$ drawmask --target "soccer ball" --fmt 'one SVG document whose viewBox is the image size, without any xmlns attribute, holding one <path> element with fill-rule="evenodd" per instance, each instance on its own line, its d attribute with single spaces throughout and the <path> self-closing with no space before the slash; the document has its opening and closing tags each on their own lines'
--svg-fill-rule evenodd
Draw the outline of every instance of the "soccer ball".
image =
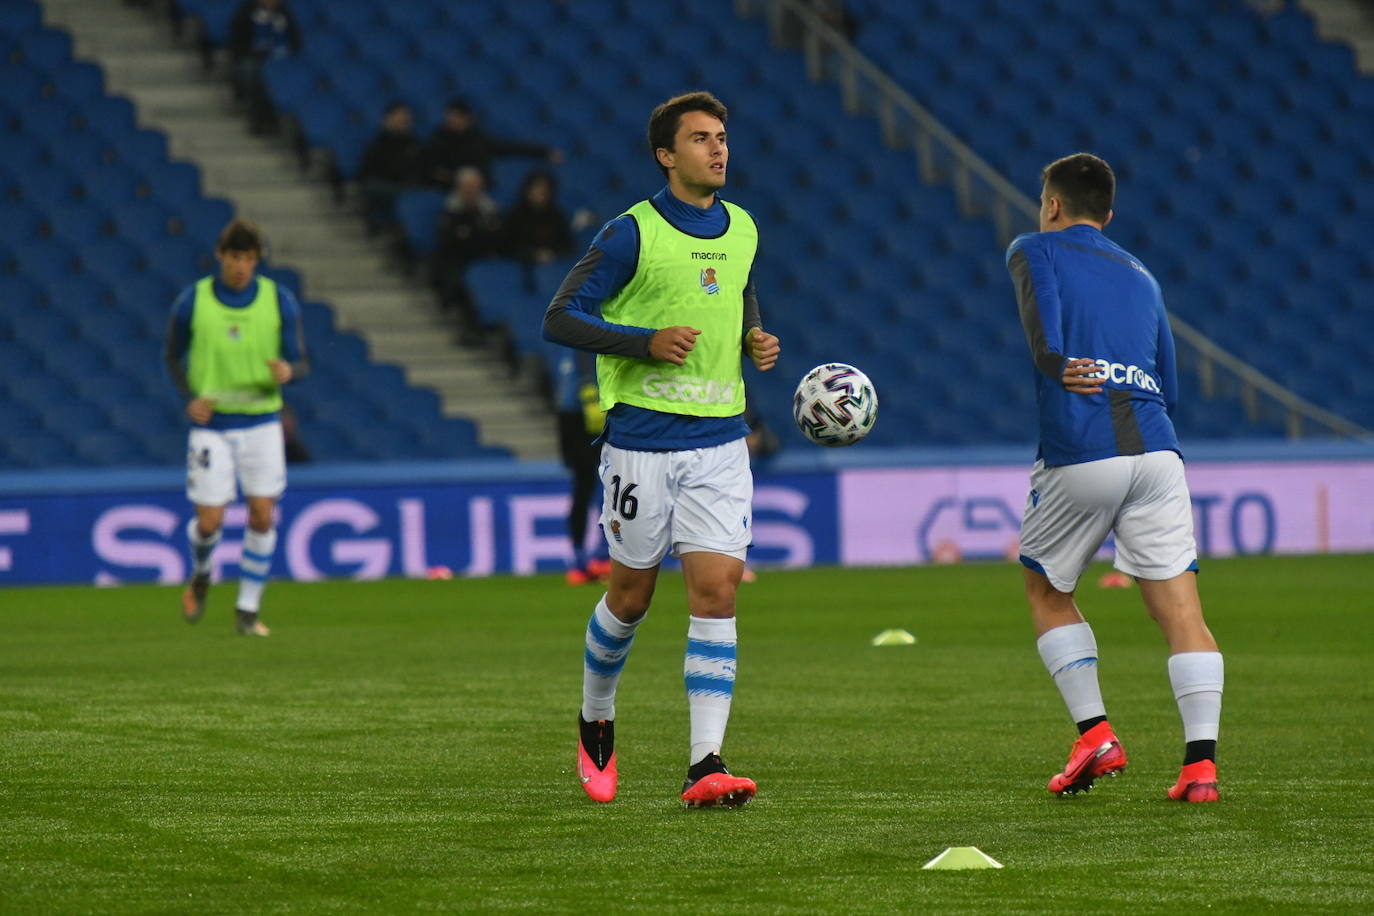
<svg viewBox="0 0 1374 916">
<path fill-rule="evenodd" d="M 874 387 L 865 374 L 853 366 L 842 363 L 827 363 L 811 369 L 798 384 L 793 401 L 793 413 L 796 424 L 805 436 L 817 445 L 836 447 L 852 445 L 868 434 L 875 425 L 878 401 Z"/>
</svg>

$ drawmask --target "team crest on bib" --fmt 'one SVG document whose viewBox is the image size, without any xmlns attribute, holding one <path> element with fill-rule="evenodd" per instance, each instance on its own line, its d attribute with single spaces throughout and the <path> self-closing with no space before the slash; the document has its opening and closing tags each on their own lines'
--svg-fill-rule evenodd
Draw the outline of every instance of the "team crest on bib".
<svg viewBox="0 0 1374 916">
<path fill-rule="evenodd" d="M 720 288 L 716 280 L 716 270 L 713 268 L 707 268 L 700 271 L 700 284 L 707 294 L 719 294 Z"/>
<path fill-rule="evenodd" d="M 240 328 L 236 325 L 231 325 L 228 329 L 228 335 L 231 340 L 240 340 Z"/>
</svg>

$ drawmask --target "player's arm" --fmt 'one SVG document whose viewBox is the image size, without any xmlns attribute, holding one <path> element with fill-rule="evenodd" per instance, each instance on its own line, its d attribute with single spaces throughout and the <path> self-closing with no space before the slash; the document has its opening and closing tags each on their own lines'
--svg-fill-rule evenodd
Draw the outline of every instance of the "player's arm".
<svg viewBox="0 0 1374 916">
<path fill-rule="evenodd" d="M 1161 300 L 1159 308 L 1158 335 L 1156 350 L 1156 367 L 1161 383 L 1161 394 L 1165 403 L 1166 411 L 1172 416 L 1177 408 L 1179 392 L 1175 346 L 1166 311 Z"/>
<path fill-rule="evenodd" d="M 309 371 L 309 363 L 302 328 L 302 309 L 299 302 L 291 291 L 278 285 L 278 304 L 281 330 L 280 346 L 281 358 L 268 360 L 274 380 L 279 385 L 304 377 Z"/>
<path fill-rule="evenodd" d="M 543 339 L 580 350 L 645 359 L 656 359 L 682 365 L 699 331 L 684 327 L 656 329 L 610 323 L 599 316 L 601 304 L 619 292 L 634 275 L 638 260 L 639 234 L 632 217 L 622 216 L 604 226 L 583 258 L 572 268 L 547 308 L 543 320 Z"/>
<path fill-rule="evenodd" d="M 191 286 L 184 290 L 173 303 L 164 342 L 164 361 L 169 376 L 186 402 L 185 412 L 196 424 L 203 425 L 208 423 L 214 411 L 214 400 L 209 398 L 197 397 L 190 387 L 185 364 L 191 341 L 191 322 L 194 305 L 195 289 Z"/>
<path fill-rule="evenodd" d="M 1081 393 L 1096 393 L 1090 389 L 1098 387 L 1091 375 L 1092 359 L 1080 358 L 1070 361 L 1065 354 L 1062 330 L 1062 306 L 1049 254 L 1044 243 L 1034 235 L 1023 235 L 1014 240 L 1008 248 L 1006 263 L 1016 293 L 1021 322 L 1035 368 L 1042 374 L 1061 383 L 1069 390 Z"/>
<path fill-rule="evenodd" d="M 751 273 L 743 294 L 744 305 L 743 318 L 742 349 L 760 371 L 768 371 L 776 364 L 780 351 L 779 339 L 774 335 L 763 331 L 755 284 Z"/>
</svg>

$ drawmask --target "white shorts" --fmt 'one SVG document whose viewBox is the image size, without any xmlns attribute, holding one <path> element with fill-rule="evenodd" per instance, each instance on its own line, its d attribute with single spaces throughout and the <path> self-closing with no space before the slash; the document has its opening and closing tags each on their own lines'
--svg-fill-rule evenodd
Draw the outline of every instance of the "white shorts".
<svg viewBox="0 0 1374 916">
<path fill-rule="evenodd" d="M 235 500 L 237 484 L 245 497 L 280 497 L 285 488 L 285 455 L 282 425 L 278 420 L 245 428 L 222 430 L 193 427 L 189 433 L 187 497 L 196 506 L 223 506 Z"/>
<path fill-rule="evenodd" d="M 744 559 L 751 540 L 753 482 L 745 439 L 741 438 L 715 447 L 674 451 L 635 451 L 604 445 L 598 472 L 604 488 L 601 524 L 613 559 L 629 567 L 644 570 L 658 565 L 667 553 L 712 552 Z"/>
<path fill-rule="evenodd" d="M 1119 456 L 1084 463 L 1047 468 L 1039 460 L 1034 467 L 1020 535 L 1021 563 L 1045 574 L 1057 591 L 1073 593 L 1077 581 L 1111 532 L 1115 534 L 1115 567 L 1124 573 L 1147 580 L 1168 580 L 1195 566 L 1196 555 L 1191 502 L 1181 458 L 1174 451 L 1156 451 L 1139 455 Z"/>
</svg>

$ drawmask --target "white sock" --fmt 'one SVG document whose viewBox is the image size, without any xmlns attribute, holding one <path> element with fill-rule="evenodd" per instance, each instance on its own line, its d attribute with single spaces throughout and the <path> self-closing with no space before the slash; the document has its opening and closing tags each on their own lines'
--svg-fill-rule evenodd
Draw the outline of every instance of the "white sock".
<svg viewBox="0 0 1374 916">
<path fill-rule="evenodd" d="M 241 575 L 236 608 L 257 613 L 275 549 L 277 537 L 275 528 L 261 533 L 250 528 L 245 533 L 240 563 Z"/>
<path fill-rule="evenodd" d="M 1054 680 L 1074 722 L 1107 715 L 1098 684 L 1097 663 L 1097 645 L 1089 623 L 1082 622 L 1054 628 L 1043 634 L 1037 641 L 1037 647 L 1046 668 Z"/>
<path fill-rule="evenodd" d="M 198 520 L 194 515 L 189 521 L 186 529 L 187 537 L 191 547 L 193 572 L 197 574 L 209 574 L 212 569 L 211 559 L 215 548 L 220 542 L 222 529 L 218 529 L 207 538 L 202 538 L 199 532 Z"/>
<path fill-rule="evenodd" d="M 1218 736 L 1224 678 L 1223 658 L 1220 652 L 1185 652 L 1172 655 L 1168 660 L 1168 671 L 1184 727 L 1185 742 L 1201 740 L 1216 740 Z"/>
<path fill-rule="evenodd" d="M 633 642 L 634 634 L 644 617 L 632 623 L 624 623 L 610 611 L 603 594 L 588 622 L 585 639 L 582 717 L 584 721 L 615 720 L 614 702 L 619 679 Z"/>
<path fill-rule="evenodd" d="M 703 618 L 691 616 L 684 665 L 684 677 L 688 696 L 691 746 L 689 764 L 698 762 L 709 754 L 720 752 L 730 712 L 736 669 L 736 618 Z"/>
</svg>

